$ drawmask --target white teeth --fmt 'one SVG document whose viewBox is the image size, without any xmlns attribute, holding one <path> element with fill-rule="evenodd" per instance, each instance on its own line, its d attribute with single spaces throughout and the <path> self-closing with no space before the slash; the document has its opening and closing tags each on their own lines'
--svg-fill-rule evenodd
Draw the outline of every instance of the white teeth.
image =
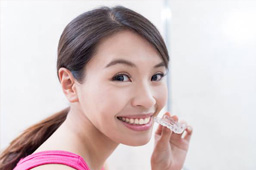
<svg viewBox="0 0 256 170">
<path fill-rule="evenodd" d="M 135 120 L 134 119 L 130 119 L 129 123 L 133 124 Z"/>
<path fill-rule="evenodd" d="M 150 117 L 146 118 L 142 119 L 144 118 L 136 119 L 130 118 L 125 118 L 123 117 L 119 119 L 130 124 L 136 124 L 141 125 L 146 124 L 150 122 Z"/>
<path fill-rule="evenodd" d="M 150 117 L 149 117 L 145 119 L 144 118 L 144 122 L 145 124 L 149 122 L 150 121 Z"/>
<path fill-rule="evenodd" d="M 129 120 L 127 117 L 125 120 L 128 124 Z"/>
</svg>

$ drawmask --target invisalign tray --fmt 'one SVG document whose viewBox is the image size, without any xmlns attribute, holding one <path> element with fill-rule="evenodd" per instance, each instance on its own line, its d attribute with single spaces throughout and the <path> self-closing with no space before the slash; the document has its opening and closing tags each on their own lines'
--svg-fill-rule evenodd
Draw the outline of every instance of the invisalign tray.
<svg viewBox="0 0 256 170">
<path fill-rule="evenodd" d="M 172 118 L 169 116 L 165 115 L 161 118 L 157 117 L 154 118 L 154 121 L 168 128 L 172 131 L 177 134 L 179 134 L 183 133 L 183 132 L 186 128 L 187 127 L 186 124 L 177 122 Z"/>
</svg>

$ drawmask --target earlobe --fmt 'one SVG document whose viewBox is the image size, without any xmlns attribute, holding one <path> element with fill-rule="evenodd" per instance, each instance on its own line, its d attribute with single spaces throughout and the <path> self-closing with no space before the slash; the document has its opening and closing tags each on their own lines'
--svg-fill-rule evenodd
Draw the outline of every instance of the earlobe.
<svg viewBox="0 0 256 170">
<path fill-rule="evenodd" d="M 74 102 L 78 102 L 78 98 L 76 89 L 75 84 L 75 79 L 72 74 L 68 69 L 64 68 L 60 68 L 58 72 L 61 85 L 63 91 L 65 95 L 69 101 L 69 102 L 74 103 Z"/>
</svg>

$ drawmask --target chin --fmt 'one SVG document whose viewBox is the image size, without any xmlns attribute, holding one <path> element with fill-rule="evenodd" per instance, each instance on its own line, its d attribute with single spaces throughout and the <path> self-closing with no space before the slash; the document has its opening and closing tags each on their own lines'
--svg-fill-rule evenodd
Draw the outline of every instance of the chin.
<svg viewBox="0 0 256 170">
<path fill-rule="evenodd" d="M 145 137 L 141 136 L 141 137 L 134 138 L 132 139 L 128 139 L 125 141 L 119 142 L 125 145 L 132 146 L 141 146 L 147 144 L 150 140 L 151 136 L 149 137 Z"/>
</svg>

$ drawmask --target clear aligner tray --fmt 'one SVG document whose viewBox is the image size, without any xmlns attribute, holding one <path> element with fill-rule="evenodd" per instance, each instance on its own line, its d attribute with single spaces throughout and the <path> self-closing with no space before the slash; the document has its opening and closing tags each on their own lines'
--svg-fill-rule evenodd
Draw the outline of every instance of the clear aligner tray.
<svg viewBox="0 0 256 170">
<path fill-rule="evenodd" d="M 183 133 L 183 132 L 186 128 L 186 124 L 177 122 L 172 118 L 170 116 L 164 115 L 162 118 L 156 117 L 155 116 L 154 121 L 168 128 L 172 131 L 177 134 L 179 134 Z"/>
</svg>

